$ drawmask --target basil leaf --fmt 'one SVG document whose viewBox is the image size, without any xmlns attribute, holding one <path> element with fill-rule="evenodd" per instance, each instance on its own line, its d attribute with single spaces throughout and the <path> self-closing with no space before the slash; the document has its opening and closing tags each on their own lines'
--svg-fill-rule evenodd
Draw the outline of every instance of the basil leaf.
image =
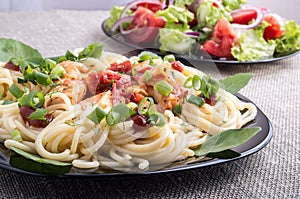
<svg viewBox="0 0 300 199">
<path fill-rule="evenodd" d="M 195 95 L 190 95 L 188 99 L 187 98 L 187 102 L 191 103 L 192 104 L 199 106 L 197 107 L 201 107 L 205 104 L 205 100 L 202 98 Z"/>
<path fill-rule="evenodd" d="M 54 160 L 46 159 L 33 154 L 31 154 L 20 149 L 12 146 L 11 149 L 18 154 L 21 155 L 26 158 L 40 163 L 48 164 L 52 164 L 58 166 L 66 166 L 71 165 L 70 163 L 62 162 Z"/>
<path fill-rule="evenodd" d="M 14 40 L 12 39 L 0 38 L 0 61 L 3 62 L 7 62 L 11 60 L 15 64 L 20 66 L 22 65 L 26 65 L 30 63 L 34 65 L 39 65 L 43 59 L 40 53 L 35 49 L 19 41 Z"/>
<path fill-rule="evenodd" d="M 103 48 L 103 44 L 99 43 L 100 42 L 96 42 L 92 44 L 87 47 L 81 52 L 79 53 L 78 58 L 79 60 L 90 57 L 93 58 L 97 59 L 98 58 L 101 56 Z"/>
<path fill-rule="evenodd" d="M 206 156 L 207 157 L 214 158 L 225 159 L 229 159 L 239 157 L 241 154 L 235 151 L 229 149 L 227 150 L 226 150 L 219 152 L 208 153 Z"/>
<path fill-rule="evenodd" d="M 230 76 L 222 80 L 220 80 L 220 84 L 223 85 L 224 90 L 233 94 L 234 94 L 238 93 L 241 89 L 247 85 L 251 78 L 252 78 L 253 74 L 249 73 L 239 73 L 232 76 Z"/>
<path fill-rule="evenodd" d="M 9 163 L 12 167 L 17 168 L 25 171 L 37 173 L 49 176 L 57 176 L 62 175 L 67 173 L 71 170 L 72 166 L 73 165 L 62 166 L 58 166 L 51 164 L 45 164 L 34 161 L 30 159 L 28 159 L 18 154 L 15 154 L 11 156 L 10 157 Z"/>
<path fill-rule="evenodd" d="M 257 133 L 262 130 L 261 129 L 260 127 L 251 127 L 253 128 L 233 129 L 227 130 L 223 132 L 210 136 L 208 138 L 205 142 L 194 150 L 196 156 L 203 156 L 209 153 L 213 153 L 222 151 L 236 147 L 245 143 Z"/>
<path fill-rule="evenodd" d="M 107 114 L 102 108 L 98 107 L 96 107 L 94 111 L 87 116 L 87 118 L 94 122 L 95 124 L 99 124 L 104 117 L 105 119 L 105 117 Z"/>
<path fill-rule="evenodd" d="M 28 118 L 34 120 L 40 120 L 45 121 L 46 119 L 45 115 L 46 116 L 48 112 L 48 110 L 46 109 L 37 109 L 32 113 L 30 114 Z"/>
</svg>

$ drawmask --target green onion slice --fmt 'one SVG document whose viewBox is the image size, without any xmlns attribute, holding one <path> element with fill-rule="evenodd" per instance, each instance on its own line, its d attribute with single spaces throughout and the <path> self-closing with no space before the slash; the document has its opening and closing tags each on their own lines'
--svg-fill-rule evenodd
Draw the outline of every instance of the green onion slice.
<svg viewBox="0 0 300 199">
<path fill-rule="evenodd" d="M 180 115 L 182 111 L 182 105 L 180 104 L 176 104 L 173 109 L 173 113 L 179 115 Z"/>
<path fill-rule="evenodd" d="M 21 135 L 18 129 L 15 129 L 11 131 L 11 135 L 13 139 L 14 140 L 20 142 L 23 140 Z"/>
<path fill-rule="evenodd" d="M 18 99 L 23 96 L 24 93 L 17 85 L 13 84 L 9 87 L 8 91 L 9 90 L 12 95 Z"/>
<path fill-rule="evenodd" d="M 164 80 L 162 80 L 158 82 L 154 85 L 154 89 L 158 91 L 161 94 L 165 96 L 167 96 L 172 92 L 173 88 L 169 83 Z"/>
<path fill-rule="evenodd" d="M 143 97 L 138 106 L 138 112 L 140 115 L 144 115 L 150 110 L 151 110 L 154 104 L 154 101 L 152 97 Z M 148 106 L 147 110 L 144 110 L 145 105 L 146 101 L 149 101 L 150 103 L 149 108 Z"/>
<path fill-rule="evenodd" d="M 19 106 L 27 106 L 35 108 L 40 108 L 44 105 L 45 99 L 43 93 L 40 91 L 31 91 L 31 92 L 27 94 L 22 96 L 18 101 L 19 101 Z"/>
<path fill-rule="evenodd" d="M 192 79 L 192 83 L 194 90 L 195 90 L 199 91 L 201 88 L 201 80 L 199 76 L 198 75 L 194 75 Z"/>
<path fill-rule="evenodd" d="M 147 70 L 144 74 L 145 81 L 148 82 L 151 80 L 152 76 L 152 74 Z"/>
<path fill-rule="evenodd" d="M 150 121 L 150 123 L 156 126 L 160 127 L 164 126 L 166 122 L 165 121 L 164 115 L 160 114 L 162 113 L 156 112 L 154 113 L 153 113 L 150 115 L 149 116 L 148 121 Z"/>
<path fill-rule="evenodd" d="M 199 107 L 203 106 L 205 102 L 204 99 L 195 95 L 190 95 L 188 99 L 187 100 L 189 103 L 197 105 Z"/>
<path fill-rule="evenodd" d="M 173 54 L 169 54 L 169 55 L 164 56 L 163 60 L 164 58 L 164 61 L 173 62 L 171 61 L 176 61 L 176 59 L 174 55 Z"/>
</svg>

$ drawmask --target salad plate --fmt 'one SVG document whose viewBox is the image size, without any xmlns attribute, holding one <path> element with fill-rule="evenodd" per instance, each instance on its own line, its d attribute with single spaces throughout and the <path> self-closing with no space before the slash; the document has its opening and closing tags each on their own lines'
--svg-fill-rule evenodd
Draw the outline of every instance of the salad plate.
<svg viewBox="0 0 300 199">
<path fill-rule="evenodd" d="M 124 38 L 122 34 L 116 34 L 107 29 L 105 25 L 107 20 L 107 19 L 102 22 L 101 27 L 103 31 L 107 36 L 115 41 L 124 45 L 128 47 L 142 51 L 146 50 L 151 51 L 162 56 L 166 54 L 174 54 L 177 59 L 181 59 L 189 61 L 204 62 L 209 62 L 219 64 L 250 64 L 267 63 L 287 59 L 297 55 L 300 53 L 300 50 L 294 50 L 283 53 L 279 53 L 275 54 L 274 55 L 273 57 L 259 60 L 247 61 L 239 61 L 235 59 L 225 59 L 212 56 L 207 53 L 203 51 L 198 51 L 197 55 L 186 55 L 169 52 L 168 53 L 160 51 L 159 46 L 154 44 L 153 46 L 148 44 L 145 45 L 132 43 L 128 41 Z"/>
<path fill-rule="evenodd" d="M 241 1 L 201 0 L 175 1 L 145 0 L 133 0 L 125 5 L 115 6 L 111 8 L 110 15 L 102 24 L 102 29 L 107 36 L 112 38 L 119 42 L 134 48 L 152 50 L 156 53 L 161 52 L 166 52 L 169 54 L 175 54 L 177 58 L 182 58 L 197 61 L 213 62 L 220 64 L 248 64 L 272 62 L 289 58 L 298 54 L 300 49 L 300 25 L 293 20 L 287 19 L 272 11 L 267 8 L 259 7 L 248 4 L 246 0 Z"/>
<path fill-rule="evenodd" d="M 7 149 L 1 142 L 0 147 L 0 168 L 23 174 L 38 176 L 47 176 L 66 177 L 70 178 L 75 177 L 128 177 L 159 174 L 200 168 L 219 164 L 240 159 L 253 154 L 264 148 L 270 141 L 272 137 L 272 124 L 265 114 L 257 107 L 257 114 L 254 121 L 246 125 L 247 127 L 256 126 L 261 128 L 262 130 L 244 144 L 232 149 L 232 151 L 241 154 L 238 156 L 233 158 L 223 154 L 218 158 L 205 158 L 195 157 L 172 163 L 156 170 L 136 172 L 124 172 L 102 168 L 92 169 L 80 169 L 69 166 L 57 166 L 49 164 L 41 164 L 25 158 L 22 156 L 18 155 L 11 150 Z M 254 103 L 247 98 L 237 93 L 238 98 L 244 101 Z"/>
</svg>

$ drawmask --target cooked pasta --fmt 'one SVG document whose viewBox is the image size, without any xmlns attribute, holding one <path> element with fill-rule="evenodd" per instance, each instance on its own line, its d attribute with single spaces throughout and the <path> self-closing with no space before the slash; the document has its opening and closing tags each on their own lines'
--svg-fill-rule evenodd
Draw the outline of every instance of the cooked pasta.
<svg viewBox="0 0 300 199">
<path fill-rule="evenodd" d="M 103 52 L 99 59 L 89 58 L 81 62 L 65 61 L 54 64 L 64 70 L 62 78 L 56 80 L 55 86 L 46 86 L 28 81 L 20 83 L 19 79 L 24 77 L 21 71 L 7 67 L 7 63 L 1 63 L 0 70 L 0 138 L 7 148 L 15 147 L 32 154 L 37 154 L 43 158 L 71 163 L 74 167 L 87 169 L 91 168 L 104 167 L 126 171 L 139 170 L 146 170 L 153 166 L 158 166 L 195 156 L 194 149 L 204 143 L 209 135 L 217 134 L 229 129 L 238 129 L 256 117 L 256 108 L 253 104 L 240 101 L 237 97 L 219 87 L 215 91 L 211 89 L 208 97 L 198 84 L 206 78 L 209 86 L 214 86 L 209 76 L 193 68 L 185 66 L 178 61 L 165 61 L 161 58 L 141 60 L 138 56 L 128 58 L 114 53 Z M 43 103 L 38 107 L 22 104 L 23 99 L 31 94 L 31 104 Z M 24 94 L 18 97 L 10 90 L 13 85 L 17 86 Z M 33 117 L 32 113 L 45 110 L 42 118 Z M 22 139 L 18 140 L 13 137 L 12 131 L 17 131 Z M 79 49 L 74 54 L 78 53 L 83 49 Z M 198 104 L 200 98 L 203 104 Z M 38 92 L 43 94 L 39 97 Z"/>
</svg>

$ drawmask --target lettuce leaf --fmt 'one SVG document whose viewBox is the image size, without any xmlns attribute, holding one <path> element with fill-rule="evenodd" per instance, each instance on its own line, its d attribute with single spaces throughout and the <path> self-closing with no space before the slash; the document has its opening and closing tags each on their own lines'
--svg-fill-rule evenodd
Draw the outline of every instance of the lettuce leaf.
<svg viewBox="0 0 300 199">
<path fill-rule="evenodd" d="M 193 0 L 176 0 L 174 4 L 175 4 L 175 6 L 181 7 L 185 7 L 186 5 L 190 5 L 195 1 Z"/>
<path fill-rule="evenodd" d="M 210 28 L 212 29 L 215 25 L 221 18 L 225 18 L 229 21 L 233 20 L 228 9 L 227 8 L 223 9 L 218 8 L 213 6 L 213 1 L 211 0 L 206 0 L 202 2 L 201 3 L 197 10 L 197 18 L 199 27 L 202 28 L 207 27 L 205 28 Z"/>
<path fill-rule="evenodd" d="M 275 51 L 277 53 L 283 53 L 298 50 L 300 49 L 300 25 L 298 25 L 295 21 L 291 20 L 286 20 L 283 26 L 284 32 L 284 33 L 277 41 L 276 39 L 277 45 Z"/>
<path fill-rule="evenodd" d="M 240 61 L 249 61 L 265 59 L 272 57 L 274 53 L 276 45 L 276 41 L 274 40 L 270 40 L 267 42 L 263 37 L 263 32 L 267 24 L 263 23 L 263 24 L 254 29 L 240 30 L 237 31 L 238 35 L 238 42 L 239 44 L 232 47 L 231 52 L 234 57 L 235 58 Z"/>
<path fill-rule="evenodd" d="M 229 8 L 231 10 L 233 10 L 241 8 L 242 5 L 247 3 L 247 0 L 223 0 L 222 2 L 223 6 Z"/>
<path fill-rule="evenodd" d="M 171 5 L 166 9 L 164 10 L 160 10 L 156 12 L 156 16 L 159 17 L 163 17 L 166 19 L 166 23 L 165 28 L 174 29 L 178 29 L 182 31 L 185 31 L 190 29 L 188 22 L 192 21 L 194 17 L 194 14 L 186 9 L 185 7 L 179 7 Z"/>
<path fill-rule="evenodd" d="M 164 28 L 159 30 L 159 41 L 161 45 L 160 48 L 163 51 L 167 51 L 181 54 L 185 53 L 189 53 L 193 46 L 196 41 L 190 37 L 181 32 L 180 30 L 176 29 L 168 29 Z"/>
<path fill-rule="evenodd" d="M 120 18 L 122 12 L 125 7 L 123 6 L 115 6 L 110 9 L 110 17 L 106 20 L 106 24 L 105 25 L 106 29 L 110 29 Z M 131 9 L 130 11 L 129 9 L 126 13 L 127 15 L 131 15 L 132 13 Z"/>
</svg>

